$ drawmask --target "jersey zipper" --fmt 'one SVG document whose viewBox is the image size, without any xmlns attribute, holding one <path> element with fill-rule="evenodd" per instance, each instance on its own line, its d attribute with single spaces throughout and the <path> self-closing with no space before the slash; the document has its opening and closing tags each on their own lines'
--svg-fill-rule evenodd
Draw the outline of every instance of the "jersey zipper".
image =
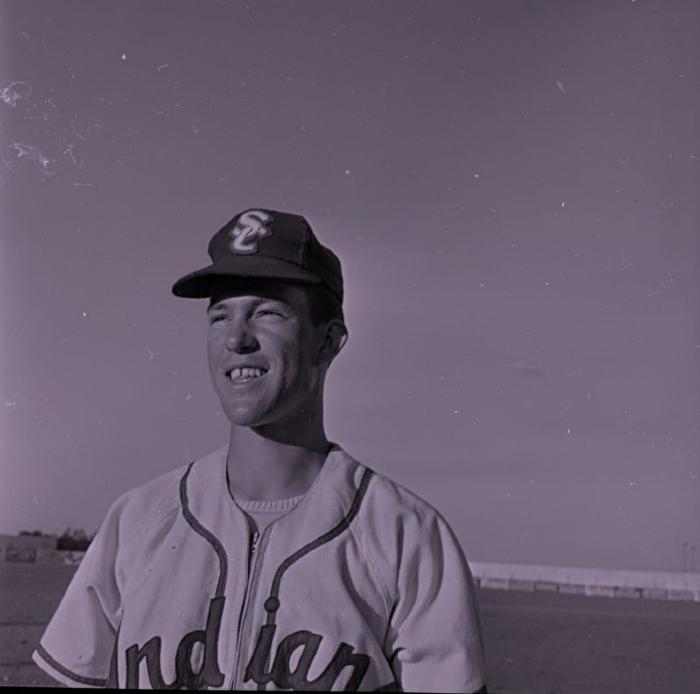
<svg viewBox="0 0 700 694">
<path fill-rule="evenodd" d="M 250 600 L 250 596 L 254 589 L 256 581 L 260 552 L 258 548 L 261 535 L 256 529 L 251 535 L 249 541 L 248 568 L 243 602 L 239 616 L 237 628 L 236 643 L 234 662 L 233 676 L 230 689 L 237 690 L 239 683 L 239 669 L 242 645 L 241 640 L 247 612 Z M 261 534 L 265 536 L 266 527 Z"/>
</svg>

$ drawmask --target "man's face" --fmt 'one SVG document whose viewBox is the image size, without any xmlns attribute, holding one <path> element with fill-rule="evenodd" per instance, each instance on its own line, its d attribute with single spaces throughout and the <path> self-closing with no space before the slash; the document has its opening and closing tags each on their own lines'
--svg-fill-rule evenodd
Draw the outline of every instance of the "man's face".
<svg viewBox="0 0 700 694">
<path fill-rule="evenodd" d="M 311 323 L 307 295 L 301 286 L 271 281 L 255 280 L 242 283 L 215 284 L 210 306 L 207 312 L 209 325 L 207 347 L 208 363 L 212 381 L 225 413 L 232 424 L 251 427 L 278 424 L 282 426 L 306 410 L 314 408 L 319 400 L 323 372 L 319 357 L 323 332 Z"/>
</svg>

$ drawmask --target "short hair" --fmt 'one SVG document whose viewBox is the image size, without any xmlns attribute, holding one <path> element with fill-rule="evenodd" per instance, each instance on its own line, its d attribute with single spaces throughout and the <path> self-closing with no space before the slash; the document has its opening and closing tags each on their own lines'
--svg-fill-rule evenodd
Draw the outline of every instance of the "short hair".
<svg viewBox="0 0 700 694">
<path fill-rule="evenodd" d="M 310 311 L 310 318 L 313 325 L 317 326 L 332 320 L 339 320 L 345 322 L 342 306 L 338 297 L 327 287 L 321 284 L 305 284 L 307 298 Z"/>
</svg>

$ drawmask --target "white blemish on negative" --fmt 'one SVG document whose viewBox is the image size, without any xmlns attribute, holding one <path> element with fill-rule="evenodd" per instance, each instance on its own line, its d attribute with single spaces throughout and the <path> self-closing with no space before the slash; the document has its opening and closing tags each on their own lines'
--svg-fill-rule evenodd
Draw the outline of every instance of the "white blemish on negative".
<svg viewBox="0 0 700 694">
<path fill-rule="evenodd" d="M 13 142 L 10 146 L 16 153 L 17 158 L 26 158 L 35 162 L 39 165 L 42 172 L 46 175 L 53 175 L 54 172 L 52 168 L 55 161 L 51 159 L 43 154 L 39 149 L 32 145 L 25 143 Z"/>
<path fill-rule="evenodd" d="M 32 90 L 30 85 L 23 81 L 15 81 L 0 89 L 0 100 L 6 104 L 14 108 L 19 100 L 26 99 L 30 96 Z"/>
<path fill-rule="evenodd" d="M 672 201 L 662 201 L 659 207 L 653 210 L 652 211 L 656 214 L 664 214 L 673 208 L 675 203 Z"/>
<path fill-rule="evenodd" d="M 609 256 L 606 270 L 611 270 L 615 265 L 614 269 L 620 271 L 626 271 L 634 268 L 634 264 L 627 260 L 624 249 L 621 245 L 618 245 L 619 256 Z"/>
</svg>

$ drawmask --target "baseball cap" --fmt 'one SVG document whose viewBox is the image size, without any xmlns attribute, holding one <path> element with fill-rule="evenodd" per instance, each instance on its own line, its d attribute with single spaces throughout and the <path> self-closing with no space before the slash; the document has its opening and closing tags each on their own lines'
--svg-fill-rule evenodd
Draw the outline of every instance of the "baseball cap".
<svg viewBox="0 0 700 694">
<path fill-rule="evenodd" d="M 255 208 L 240 212 L 215 233 L 208 244 L 208 253 L 212 261 L 210 265 L 183 276 L 173 285 L 172 290 L 176 296 L 190 298 L 205 298 L 210 296 L 213 278 L 231 277 L 265 278 L 296 282 L 326 285 L 343 304 L 343 281 L 340 261 L 334 253 L 319 242 L 306 219 L 300 215 L 266 209 Z"/>
</svg>

